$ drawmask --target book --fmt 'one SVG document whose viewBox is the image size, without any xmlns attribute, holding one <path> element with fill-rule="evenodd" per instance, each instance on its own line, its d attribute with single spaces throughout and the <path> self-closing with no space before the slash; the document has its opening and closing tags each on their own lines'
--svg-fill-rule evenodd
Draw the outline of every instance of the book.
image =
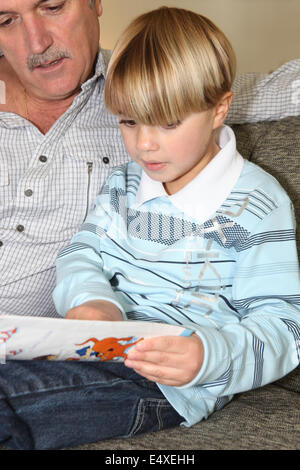
<svg viewBox="0 0 300 470">
<path fill-rule="evenodd" d="M 140 341 L 147 337 L 178 335 L 188 336 L 193 332 L 181 326 L 143 321 L 120 321 L 116 322 L 76 320 L 43 317 L 17 316 L 0 316 L 0 363 L 4 363 L 9 360 L 45 360 L 68 361 L 123 361 L 127 356 L 128 350 Z"/>
</svg>

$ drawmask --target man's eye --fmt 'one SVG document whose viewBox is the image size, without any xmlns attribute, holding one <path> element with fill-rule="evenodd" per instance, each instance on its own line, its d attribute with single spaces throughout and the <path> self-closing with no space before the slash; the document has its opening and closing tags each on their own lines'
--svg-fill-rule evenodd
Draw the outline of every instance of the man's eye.
<svg viewBox="0 0 300 470">
<path fill-rule="evenodd" d="M 64 6 L 66 2 L 65 1 L 57 5 L 53 6 L 49 6 L 45 7 L 46 10 L 52 13 L 54 13 L 60 11 Z"/>
<path fill-rule="evenodd" d="M 9 17 L 11 18 L 8 18 L 2 21 L 0 19 L 0 27 L 5 27 L 10 26 L 13 22 L 13 18 Z"/>
<path fill-rule="evenodd" d="M 59 6 L 55 7 L 48 7 L 47 10 L 51 12 L 55 12 L 61 9 L 62 7 L 63 6 Z"/>
</svg>

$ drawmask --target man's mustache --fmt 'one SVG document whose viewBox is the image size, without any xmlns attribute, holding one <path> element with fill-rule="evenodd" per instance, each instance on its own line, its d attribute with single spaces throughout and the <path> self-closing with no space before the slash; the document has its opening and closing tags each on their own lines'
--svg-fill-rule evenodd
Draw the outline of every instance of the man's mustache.
<svg viewBox="0 0 300 470">
<path fill-rule="evenodd" d="M 65 58 L 71 58 L 71 54 L 67 51 L 65 51 L 56 49 L 54 50 L 49 50 L 45 51 L 43 54 L 33 54 L 27 57 L 27 65 L 28 69 L 32 72 L 35 68 L 42 65 L 51 63 L 51 62 Z"/>
</svg>

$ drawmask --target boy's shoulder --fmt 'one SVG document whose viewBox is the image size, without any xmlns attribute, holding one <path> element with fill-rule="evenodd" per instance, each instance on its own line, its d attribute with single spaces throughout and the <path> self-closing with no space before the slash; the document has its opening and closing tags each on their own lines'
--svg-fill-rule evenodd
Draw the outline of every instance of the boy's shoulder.
<svg viewBox="0 0 300 470">
<path fill-rule="evenodd" d="M 265 170 L 256 164 L 245 159 L 245 161 L 243 169 L 236 186 L 235 189 L 245 190 L 250 195 L 256 193 L 260 193 L 264 195 L 266 199 L 268 199 L 273 202 L 274 206 L 279 206 L 286 203 L 290 202 L 290 199 L 286 191 L 275 177 Z"/>
<path fill-rule="evenodd" d="M 287 214 L 291 214 L 291 201 L 287 193 L 276 179 L 266 171 L 252 162 L 245 160 L 242 172 L 237 182 L 229 195 L 223 203 L 217 212 L 218 216 L 225 216 L 226 220 L 230 220 L 235 223 L 238 228 L 246 233 L 250 234 L 254 231 L 263 231 L 272 224 L 278 226 L 286 224 L 290 225 Z"/>
<path fill-rule="evenodd" d="M 141 178 L 142 170 L 140 166 L 134 162 L 131 161 L 115 167 L 112 171 L 105 184 L 106 190 L 115 188 L 128 192 L 131 187 L 131 191 L 134 187 L 137 190 Z"/>
</svg>

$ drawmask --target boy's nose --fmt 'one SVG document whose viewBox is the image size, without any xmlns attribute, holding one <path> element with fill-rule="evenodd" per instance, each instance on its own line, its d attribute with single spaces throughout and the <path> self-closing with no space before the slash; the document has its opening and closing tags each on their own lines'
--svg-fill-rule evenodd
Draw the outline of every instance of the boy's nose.
<svg viewBox="0 0 300 470">
<path fill-rule="evenodd" d="M 158 141 L 156 133 L 155 128 L 151 126 L 140 126 L 137 133 L 137 138 L 136 145 L 139 150 L 146 151 L 154 151 L 158 149 L 159 147 Z"/>
</svg>

